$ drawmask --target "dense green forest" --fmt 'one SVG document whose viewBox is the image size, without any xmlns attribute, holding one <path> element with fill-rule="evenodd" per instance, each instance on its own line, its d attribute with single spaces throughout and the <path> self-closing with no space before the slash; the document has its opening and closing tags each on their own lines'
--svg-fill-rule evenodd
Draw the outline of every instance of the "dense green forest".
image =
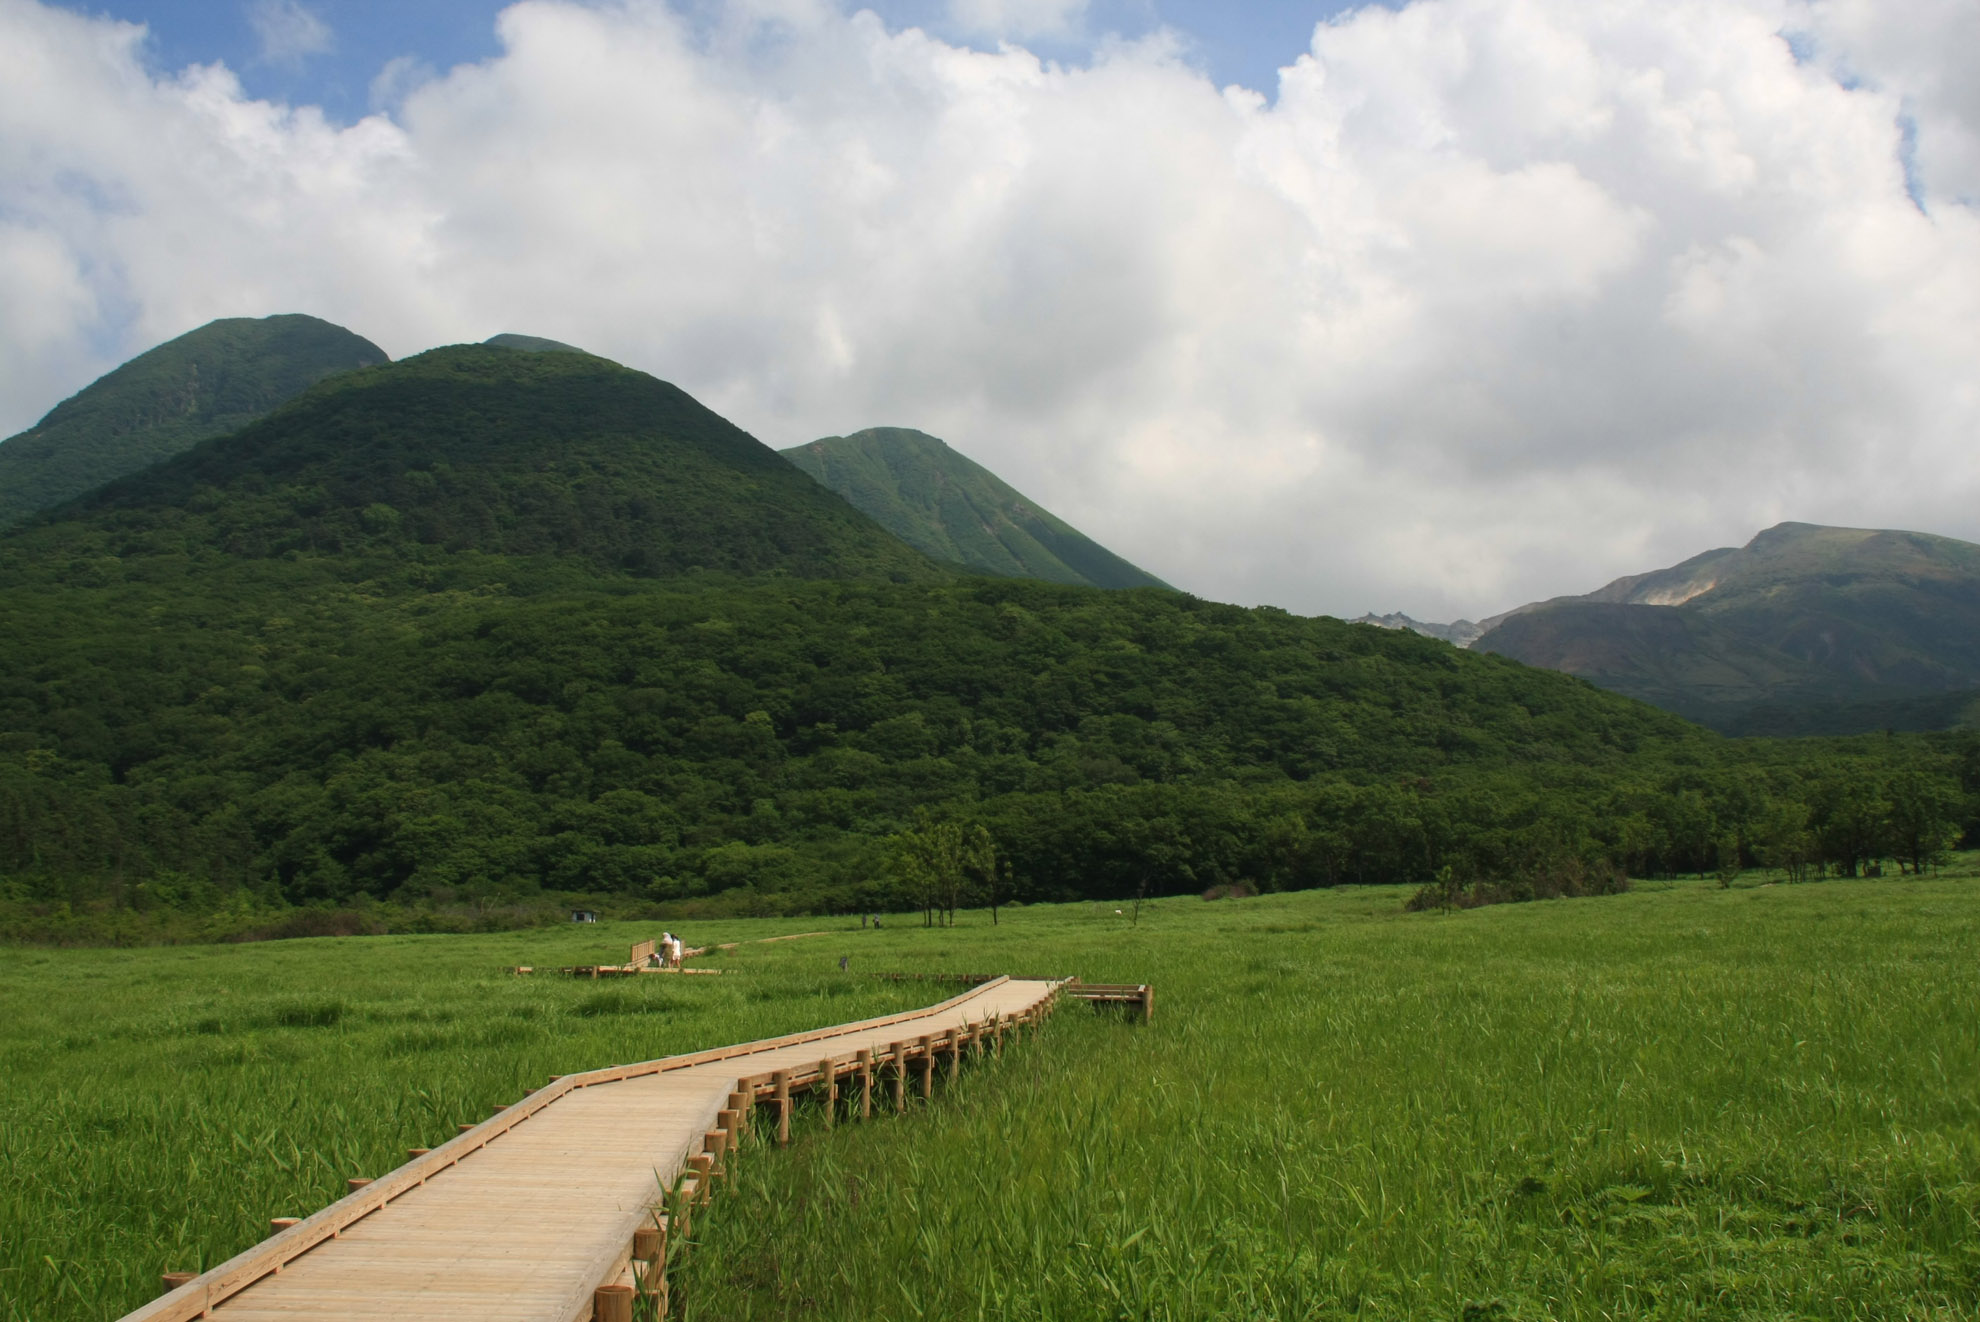
<svg viewBox="0 0 1980 1322">
<path fill-rule="evenodd" d="M 1004 858 L 1000 900 L 1118 897 L 1244 884 L 1271 889 L 1353 882 L 1514 881 L 1582 868 L 1645 875 L 1706 871 L 1732 861 L 1851 873 L 1887 857 L 1923 866 L 1969 824 L 1980 749 L 1951 737 L 1731 742 L 1571 679 L 1399 633 L 1210 604 L 1162 590 L 1113 593 L 997 579 L 931 585 L 714 579 L 519 593 L 508 584 L 555 567 L 465 556 L 437 586 L 429 564 L 354 583 L 330 577 L 342 561 L 252 562 L 181 578 L 15 589 L 0 596 L 8 660 L 0 687 L 0 868 L 29 928 L 100 905 L 212 908 L 306 904 L 518 905 L 549 891 L 752 913 L 919 906 L 915 878 L 897 866 L 898 838 L 922 813 L 986 826 Z"/>
<path fill-rule="evenodd" d="M 1766 865 L 1795 877 L 1926 866 L 1973 825 L 1980 743 L 1960 735 L 1732 741 L 1582 681 L 1410 634 L 1208 603 L 1163 588 L 1119 591 L 957 575 L 930 562 L 676 388 L 587 355 L 463 347 L 332 378 L 271 415 L 0 536 L 0 932 L 36 940 L 99 939 L 527 921 L 580 894 L 609 909 L 773 913 L 1402 882 L 1474 899 L 1604 891 L 1619 878 Z M 938 878 L 935 838 L 988 843 Z"/>
</svg>

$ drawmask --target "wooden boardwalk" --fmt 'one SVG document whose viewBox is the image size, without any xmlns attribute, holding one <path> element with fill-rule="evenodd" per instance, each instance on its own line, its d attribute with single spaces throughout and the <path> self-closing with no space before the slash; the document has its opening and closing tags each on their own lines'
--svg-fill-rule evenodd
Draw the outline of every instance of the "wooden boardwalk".
<svg viewBox="0 0 1980 1322">
<path fill-rule="evenodd" d="M 929 1094 L 937 1068 L 958 1069 L 966 1053 L 999 1050 L 1006 1032 L 1034 1024 L 1052 1009 L 1065 983 L 999 978 L 927 1009 L 748 1044 L 563 1077 L 318 1213 L 127 1315 L 127 1322 L 175 1322 L 204 1317 L 253 1322 L 453 1316 L 520 1322 L 610 1322 L 629 1317 L 635 1289 L 663 1297 L 667 1237 L 679 1239 L 724 1172 L 721 1160 L 764 1106 L 780 1140 L 788 1134 L 791 1094 L 809 1088 L 826 1092 L 828 1123 L 841 1108 L 865 1115 L 876 1105 L 905 1105 L 909 1093 Z"/>
</svg>

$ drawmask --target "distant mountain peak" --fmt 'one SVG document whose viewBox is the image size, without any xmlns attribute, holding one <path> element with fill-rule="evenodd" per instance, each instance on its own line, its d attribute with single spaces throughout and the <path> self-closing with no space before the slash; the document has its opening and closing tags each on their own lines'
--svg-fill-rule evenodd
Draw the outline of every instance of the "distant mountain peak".
<svg viewBox="0 0 1980 1322">
<path fill-rule="evenodd" d="M 390 361 L 379 347 L 343 328 L 305 314 L 280 314 L 262 318 L 227 318 L 210 322 L 133 358 L 52 409 L 35 426 L 0 444 L 0 527 L 257 420 L 327 376 Z"/>
<path fill-rule="evenodd" d="M 1461 619 L 1445 624 L 1418 621 L 1402 613 L 1396 612 L 1383 615 L 1369 613 L 1348 622 L 1369 625 L 1381 628 L 1406 631 L 1440 639 L 1460 648 L 1469 648 L 1485 631 L 1475 622 Z"/>
<path fill-rule="evenodd" d="M 1764 709 L 1800 713 L 1777 718 L 1795 729 L 1845 730 L 1864 720 L 1899 721 L 1908 702 L 1926 719 L 1957 707 L 1943 698 L 1980 685 L 1980 546 L 1926 533 L 1838 527 L 1791 521 L 1762 530 L 1741 547 L 1715 548 L 1670 567 L 1617 579 L 1591 593 L 1537 602 L 1488 620 L 1477 648 L 1569 673 L 1728 729 L 1746 729 L 1747 713 Z"/>
<path fill-rule="evenodd" d="M 1099 545 L 936 437 L 908 427 L 874 427 L 846 436 L 828 437 L 780 452 L 792 463 L 922 553 L 978 572 L 1108 588 L 1169 586 Z"/>
</svg>

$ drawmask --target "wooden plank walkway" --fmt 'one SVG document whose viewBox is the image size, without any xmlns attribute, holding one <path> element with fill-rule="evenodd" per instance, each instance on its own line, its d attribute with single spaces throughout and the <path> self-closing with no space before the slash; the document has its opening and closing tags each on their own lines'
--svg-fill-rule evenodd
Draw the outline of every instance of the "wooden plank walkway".
<svg viewBox="0 0 1980 1322">
<path fill-rule="evenodd" d="M 791 1093 L 817 1087 L 869 1114 L 873 1104 L 904 1104 L 910 1089 L 927 1096 L 939 1063 L 958 1069 L 965 1053 L 1000 1048 L 1006 1031 L 1034 1024 L 1051 1010 L 1065 983 L 999 978 L 927 1009 L 754 1043 L 567 1076 L 323 1210 L 127 1315 L 126 1322 L 178 1322 L 203 1317 L 252 1322 L 457 1316 L 511 1322 L 581 1322 L 627 1316 L 635 1284 L 664 1296 L 665 1241 L 670 1223 L 677 1239 L 722 1172 L 722 1158 L 759 1105 L 768 1105 L 780 1139 L 788 1134 Z"/>
</svg>

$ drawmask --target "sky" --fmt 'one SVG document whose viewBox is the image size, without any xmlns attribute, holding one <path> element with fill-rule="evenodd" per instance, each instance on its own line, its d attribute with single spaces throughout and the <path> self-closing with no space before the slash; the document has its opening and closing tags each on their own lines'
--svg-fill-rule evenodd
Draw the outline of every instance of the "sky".
<svg viewBox="0 0 1980 1322">
<path fill-rule="evenodd" d="M 672 381 L 778 448 L 871 425 L 915 426 L 941 437 L 1132 561 L 1201 596 L 1310 613 L 1479 617 L 1733 544 L 1782 519 L 1980 536 L 1980 7 L 1967 0 L 1397 0 L 1385 6 L 1163 0 L 662 0 L 386 3 L 381 0 L 0 0 L 0 435 L 11 434 L 121 360 L 215 317 L 310 311 L 369 337 L 395 356 L 511 330 L 563 339 Z"/>
</svg>

